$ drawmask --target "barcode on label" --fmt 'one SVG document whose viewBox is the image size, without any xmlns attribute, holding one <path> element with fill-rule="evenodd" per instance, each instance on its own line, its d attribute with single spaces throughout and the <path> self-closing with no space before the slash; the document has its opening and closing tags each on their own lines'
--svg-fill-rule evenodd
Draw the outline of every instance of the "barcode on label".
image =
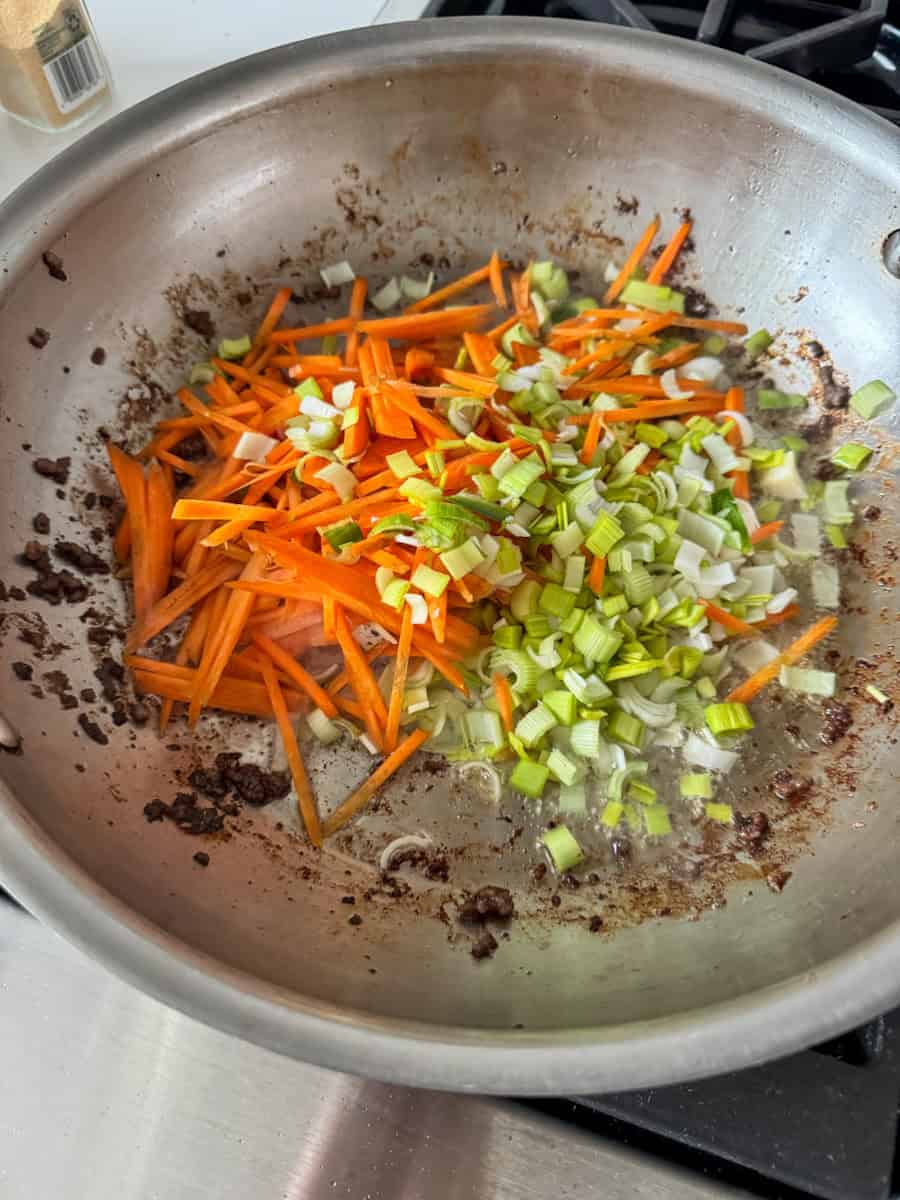
<svg viewBox="0 0 900 1200">
<path fill-rule="evenodd" d="M 73 46 L 45 64 L 43 68 L 60 112 L 66 113 L 77 107 L 104 86 L 106 78 L 90 37 L 86 36 Z"/>
</svg>

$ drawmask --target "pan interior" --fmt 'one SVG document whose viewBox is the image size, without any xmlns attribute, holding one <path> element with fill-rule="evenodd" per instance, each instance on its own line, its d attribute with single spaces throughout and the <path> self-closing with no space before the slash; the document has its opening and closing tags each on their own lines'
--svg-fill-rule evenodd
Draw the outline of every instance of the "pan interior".
<svg viewBox="0 0 900 1200">
<path fill-rule="evenodd" d="M 601 287 L 603 268 L 657 211 L 670 231 L 685 206 L 693 210 L 697 243 L 686 278 L 718 301 L 722 313 L 786 332 L 778 381 L 809 385 L 809 369 L 787 351 L 814 333 L 856 387 L 871 377 L 900 378 L 899 284 L 881 265 L 880 239 L 900 222 L 885 163 L 861 166 L 855 150 L 809 120 L 806 130 L 742 92 L 707 88 L 698 72 L 641 74 L 590 49 L 517 50 L 514 69 L 499 48 L 339 73 L 335 82 L 298 77 L 278 102 L 208 127 L 191 144 L 167 148 L 72 216 L 53 248 L 63 258 L 68 283 L 52 279 L 39 259 L 3 294 L 0 390 L 4 426 L 2 554 L 5 584 L 23 586 L 29 574 L 14 564 L 39 510 L 49 514 L 53 535 L 84 542 L 103 518 L 86 494 L 113 492 L 97 428 L 137 443 L 157 405 L 134 372 L 172 388 L 203 345 L 177 318 L 181 308 L 207 309 L 223 335 L 252 329 L 274 287 L 314 288 L 321 265 L 345 258 L 376 283 L 403 271 L 421 276 L 433 260 L 443 279 L 484 261 L 494 245 L 514 259 L 547 255 L 580 272 L 585 292 Z M 645 882 L 631 898 L 647 919 L 619 927 L 610 904 L 628 907 L 628 893 L 607 862 L 595 892 L 563 893 L 556 917 L 529 884 L 535 817 L 511 805 L 500 813 L 450 777 L 417 770 L 402 779 L 360 843 L 368 863 L 389 835 L 426 829 L 453 849 L 449 890 L 405 875 L 413 894 L 398 900 L 385 892 L 369 866 L 334 854 L 316 860 L 297 845 L 287 804 L 242 814 L 232 836 L 208 846 L 143 818 L 143 804 L 179 791 L 178 773 L 226 748 L 266 761 L 272 752 L 268 731 L 254 722 L 208 722 L 191 750 L 182 725 L 161 742 L 152 726 L 116 728 L 94 703 L 63 711 L 44 676 L 64 670 L 75 694 L 92 687 L 103 646 L 86 647 L 84 605 L 52 607 L 31 598 L 3 603 L 0 709 L 24 735 L 24 754 L 0 758 L 1 777 L 47 836 L 114 896 L 194 949 L 257 978 L 262 989 L 285 1000 L 468 1030 L 612 1028 L 733 999 L 822 966 L 897 920 L 896 732 L 860 700 L 852 740 L 827 753 L 807 720 L 798 746 L 785 736 L 786 711 L 772 704 L 736 792 L 742 808 L 764 807 L 771 772 L 784 762 L 817 778 L 822 813 L 794 831 L 803 847 L 786 890 L 777 896 L 752 868 L 714 892 L 698 887 L 671 917 L 656 916 L 673 889 Z M 847 605 L 838 642 L 851 687 L 894 685 L 896 483 L 882 472 L 861 486 L 883 517 L 859 529 L 869 565 L 847 565 Z M 468 938 L 439 913 L 445 896 L 484 882 L 512 883 L 522 915 L 490 964 L 471 963 Z M 325 802 L 334 802 L 366 772 L 365 757 L 320 753 L 315 772 Z M 92 581 L 95 626 L 123 620 L 127 610 L 120 584 Z M 33 454 L 74 458 L 64 496 L 31 469 Z M 110 743 L 97 746 L 76 723 L 80 712 L 100 721 Z M 13 676 L 10 663 L 30 660 L 42 700 Z M 613 935 L 589 934 L 587 917 L 608 914 Z M 43 629 L 44 657 L 20 639 L 30 628 Z M 27 343 L 36 326 L 51 332 L 41 351 Z M 292 311 L 308 320 L 329 307 L 316 302 Z M 851 660 L 859 655 L 875 664 L 865 681 Z M 199 848 L 211 854 L 205 870 L 192 859 Z M 106 350 L 105 366 L 90 362 L 96 347 Z"/>
</svg>

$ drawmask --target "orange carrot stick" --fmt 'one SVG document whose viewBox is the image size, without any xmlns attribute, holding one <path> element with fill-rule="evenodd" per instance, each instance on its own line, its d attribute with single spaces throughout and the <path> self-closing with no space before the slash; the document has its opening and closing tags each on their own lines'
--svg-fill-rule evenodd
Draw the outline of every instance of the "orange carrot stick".
<svg viewBox="0 0 900 1200">
<path fill-rule="evenodd" d="M 332 335 L 348 333 L 352 327 L 352 320 L 350 316 L 307 326 L 280 330 L 271 334 L 269 338 L 270 342 L 278 345 L 296 341 L 315 340 Z"/>
<path fill-rule="evenodd" d="M 281 689 L 272 663 L 265 658 L 261 664 L 262 673 L 265 686 L 281 737 L 297 797 L 299 812 L 310 840 L 316 846 L 321 846 L 322 834 L 315 799 Z"/>
<path fill-rule="evenodd" d="M 508 302 L 503 279 L 503 273 L 504 265 L 501 261 L 496 250 L 493 251 L 489 264 L 489 280 L 495 303 L 500 307 L 507 307 Z"/>
<path fill-rule="evenodd" d="M 239 520 L 249 520 L 255 522 L 265 522 L 280 519 L 280 514 L 270 507 L 264 506 L 255 506 L 219 501 L 183 499 L 176 503 L 171 513 L 172 519 L 177 521 L 210 520 L 228 521 Z"/>
<path fill-rule="evenodd" d="M 660 284 L 673 265 L 686 240 L 689 236 L 692 228 L 692 221 L 687 221 L 681 224 L 647 275 L 647 282 L 654 285 Z"/>
<path fill-rule="evenodd" d="M 441 305 L 446 301 L 468 290 L 489 279 L 491 274 L 491 268 L 489 264 L 453 282 L 408 306 L 404 311 L 407 314 L 415 314 L 423 312 Z"/>
<path fill-rule="evenodd" d="M 514 726 L 513 717 L 514 704 L 510 687 L 507 678 L 499 673 L 494 673 L 492 677 L 493 687 L 504 729 L 508 732 L 512 731 Z"/>
<path fill-rule="evenodd" d="M 349 318 L 350 325 L 344 352 L 344 361 L 347 366 L 354 367 L 357 363 L 359 336 L 357 328 L 358 322 L 363 318 L 368 288 L 367 279 L 357 277 L 354 282 L 351 292 L 349 311 Z"/>
<path fill-rule="evenodd" d="M 629 255 L 616 278 L 609 286 L 604 296 L 604 303 L 610 303 L 617 298 L 640 264 L 643 258 L 648 251 L 660 228 L 660 221 L 658 215 L 649 224 Z"/>
<path fill-rule="evenodd" d="M 412 609 L 409 605 L 405 605 L 401 625 L 401 632 L 397 650 L 384 743 L 385 750 L 390 753 L 396 749 L 404 699 L 413 632 Z"/>
<path fill-rule="evenodd" d="M 649 421 L 660 418 L 696 414 L 702 414 L 719 411 L 721 406 L 717 400 L 703 398 L 695 401 L 662 400 L 644 402 L 628 408 L 604 410 L 602 416 L 605 423 Z M 568 424 L 581 425 L 590 425 L 591 414 L 578 414 L 567 418 Z M 607 385 L 605 381 L 602 389 L 606 390 Z M 618 384 L 620 380 L 611 381 Z"/>
<path fill-rule="evenodd" d="M 497 382 L 493 379 L 483 378 L 478 375 L 446 368 L 441 368 L 436 372 L 442 380 L 456 388 L 462 388 L 467 394 L 487 398 L 491 398 L 497 390 Z"/>
<path fill-rule="evenodd" d="M 605 556 L 598 556 L 594 558 L 588 577 L 588 585 L 595 595 L 600 595 L 602 592 L 605 576 L 607 560 Z"/>
<path fill-rule="evenodd" d="M 784 522 L 780 520 L 776 520 L 761 525 L 749 535 L 751 543 L 756 544 L 776 535 L 782 529 Z"/>
<path fill-rule="evenodd" d="M 772 627 L 793 619 L 800 615 L 801 611 L 800 606 L 796 604 L 788 604 L 781 612 L 768 614 L 765 619 L 757 624 L 757 627 L 761 629 Z"/>
<path fill-rule="evenodd" d="M 431 626 L 436 642 L 442 646 L 446 640 L 446 634 L 448 603 L 448 594 L 446 590 L 440 597 L 430 599 L 428 603 L 428 609 Z"/>
<path fill-rule="evenodd" d="M 335 619 L 335 634 L 344 656 L 345 664 L 356 698 L 363 707 L 364 720 L 369 737 L 379 749 L 384 746 L 384 729 L 387 719 L 387 711 L 377 683 L 366 658 L 351 632 L 343 609 L 336 604 Z"/>
<path fill-rule="evenodd" d="M 491 304 L 464 306 L 436 312 L 419 313 L 358 322 L 359 333 L 406 341 L 425 341 L 435 337 L 458 335 L 478 328 L 488 320 L 495 307 Z"/>
<path fill-rule="evenodd" d="M 755 637 L 760 635 L 757 627 L 738 618 L 729 612 L 702 598 L 700 602 L 706 610 L 708 618 L 723 626 L 731 635 L 742 636 Z"/>
<path fill-rule="evenodd" d="M 134 602 L 136 617 L 139 622 L 151 607 L 155 599 L 151 575 L 152 561 L 147 532 L 147 482 L 142 465 L 112 443 L 107 443 L 107 452 L 125 502 L 130 524 L 132 548 L 132 573 Z"/>
<path fill-rule="evenodd" d="M 307 694 L 316 706 L 324 712 L 326 716 L 333 718 L 337 716 L 337 711 L 331 698 L 328 694 L 297 660 L 263 633 L 254 633 L 252 640 L 299 688 Z"/>
<path fill-rule="evenodd" d="M 217 588 L 240 574 L 240 564 L 226 559 L 218 558 L 192 576 L 186 579 L 177 587 L 156 602 L 140 621 L 131 630 L 125 643 L 125 650 L 130 653 L 149 641 Z"/>
<path fill-rule="evenodd" d="M 817 643 L 829 635 L 837 625 L 837 617 L 824 617 L 818 621 L 774 659 L 729 693 L 726 701 L 745 703 L 753 699 L 769 682 L 778 677 L 782 666 L 794 664 L 804 657 Z"/>
<path fill-rule="evenodd" d="M 335 833 L 363 808 L 379 789 L 415 752 L 430 736 L 427 730 L 417 729 L 408 736 L 381 764 L 358 789 L 339 806 L 326 820 L 323 831 L 326 837 Z"/>
<path fill-rule="evenodd" d="M 590 467 L 597 449 L 603 428 L 603 419 L 600 412 L 596 411 L 592 413 L 580 455 L 581 462 L 586 466 Z"/>
</svg>

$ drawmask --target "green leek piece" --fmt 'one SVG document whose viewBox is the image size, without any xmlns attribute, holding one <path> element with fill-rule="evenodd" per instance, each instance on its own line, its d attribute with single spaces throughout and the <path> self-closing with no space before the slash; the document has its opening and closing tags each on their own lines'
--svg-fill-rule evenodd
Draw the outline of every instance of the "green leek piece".
<svg viewBox="0 0 900 1200">
<path fill-rule="evenodd" d="M 853 523 L 854 515 L 848 496 L 849 483 L 845 480 L 830 480 L 825 483 L 822 496 L 822 511 L 824 519 L 828 524 L 841 525 L 848 525 Z"/>
<path fill-rule="evenodd" d="M 684 313 L 684 295 L 664 285 L 653 285 L 639 280 L 631 279 L 623 289 L 620 298 L 623 303 L 635 305 L 658 312 L 669 312 Z"/>
<path fill-rule="evenodd" d="M 624 804 L 620 801 L 609 800 L 605 806 L 600 817 L 601 824 L 610 829 L 614 829 L 619 823 L 622 817 L 624 810 Z"/>
<path fill-rule="evenodd" d="M 539 613 L 528 616 L 525 620 L 525 626 L 528 637 L 532 639 L 543 639 L 552 633 L 549 619 L 545 614 Z"/>
<path fill-rule="evenodd" d="M 552 690 L 545 693 L 542 697 L 542 702 L 553 714 L 561 725 L 570 726 L 575 722 L 577 703 L 576 697 L 570 692 L 565 690 Z"/>
<path fill-rule="evenodd" d="M 847 549 L 849 544 L 846 538 L 844 531 L 840 525 L 834 524 L 830 524 L 825 527 L 826 535 L 831 546 L 837 549 Z"/>
<path fill-rule="evenodd" d="M 414 460 L 406 450 L 387 455 L 385 460 L 388 467 L 397 479 L 403 480 L 421 474 L 421 468 Z"/>
<path fill-rule="evenodd" d="M 808 398 L 799 394 L 791 394 L 772 389 L 761 388 L 757 392 L 757 403 L 759 408 L 763 410 L 777 410 L 806 407 Z"/>
<path fill-rule="evenodd" d="M 334 550 L 338 550 L 345 545 L 363 540 L 364 536 L 361 529 L 357 523 L 351 520 L 324 530 L 325 539 Z"/>
<path fill-rule="evenodd" d="M 861 469 L 873 452 L 871 447 L 851 442 L 844 444 L 832 453 L 830 461 L 836 465 L 852 471 Z"/>
<path fill-rule="evenodd" d="M 540 798 L 549 777 L 549 769 L 546 765 L 525 759 L 519 759 L 510 776 L 510 785 L 514 790 L 534 799 Z"/>
<path fill-rule="evenodd" d="M 318 384 L 314 378 L 309 377 L 305 379 L 293 389 L 296 396 L 301 399 L 307 396 L 312 396 L 319 399 L 324 399 L 323 394 Z"/>
<path fill-rule="evenodd" d="M 820 696 L 830 698 L 834 696 L 836 689 L 836 675 L 832 672 L 793 666 L 782 666 L 779 673 L 779 684 L 789 690 L 808 695 Z"/>
<path fill-rule="evenodd" d="M 552 582 L 544 585 L 540 594 L 538 604 L 540 610 L 548 614 L 561 618 L 568 616 L 573 610 L 577 597 L 558 584 Z"/>
<path fill-rule="evenodd" d="M 525 747 L 530 748 L 539 742 L 557 723 L 556 716 L 540 701 L 517 722 L 515 733 Z"/>
<path fill-rule="evenodd" d="M 587 718 L 579 721 L 571 727 L 570 741 L 573 752 L 581 758 L 596 760 L 600 753 L 600 724 L 598 719 Z"/>
<path fill-rule="evenodd" d="M 513 348 L 514 343 L 518 342 L 530 346 L 536 346 L 537 342 L 523 323 L 519 321 L 503 334 L 501 338 L 502 349 L 509 359 L 514 359 L 515 355 Z"/>
<path fill-rule="evenodd" d="M 638 749 L 642 746 L 645 734 L 645 727 L 643 722 L 638 718 L 617 708 L 611 713 L 607 726 L 608 735 L 614 740 Z"/>
<path fill-rule="evenodd" d="M 639 422 L 635 429 L 635 436 L 638 441 L 646 444 L 657 449 L 664 445 L 668 439 L 666 432 L 657 425 L 653 425 L 646 422 Z"/>
<path fill-rule="evenodd" d="M 624 577 L 625 594 L 630 605 L 638 607 L 643 604 L 653 596 L 654 590 L 653 579 L 646 567 L 640 563 L 634 563 L 630 571 Z"/>
<path fill-rule="evenodd" d="M 209 363 L 202 362 L 193 364 L 190 371 L 189 382 L 192 385 L 204 385 L 212 382 L 216 374 L 215 368 Z"/>
<path fill-rule="evenodd" d="M 505 472 L 499 480 L 499 490 L 501 494 L 512 497 L 521 498 L 526 490 L 544 473 L 544 465 L 535 458 L 528 458 L 519 461 Z"/>
<path fill-rule="evenodd" d="M 801 453 L 809 448 L 809 443 L 805 438 L 791 434 L 785 434 L 781 436 L 781 441 L 784 449 L 792 451 L 796 453 Z"/>
<path fill-rule="evenodd" d="M 668 811 L 664 805 L 647 805 L 642 808 L 646 831 L 649 836 L 657 836 L 661 837 L 669 835 L 672 831 L 671 823 Z"/>
<path fill-rule="evenodd" d="M 531 269 L 531 284 L 540 294 L 543 298 L 549 301 L 564 301 L 569 295 L 569 284 L 566 272 L 560 267 L 550 261 L 534 262 Z"/>
<path fill-rule="evenodd" d="M 886 705 L 891 704 L 890 697 L 875 685 L 870 684 L 865 687 L 866 693 L 870 695 L 879 705 Z"/>
<path fill-rule="evenodd" d="M 506 743 L 506 738 L 499 715 L 495 712 L 484 709 L 472 709 L 465 714 L 462 721 L 465 738 L 472 746 L 487 746 L 494 750 L 498 750 L 504 747 Z"/>
<path fill-rule="evenodd" d="M 628 611 L 629 605 L 627 598 L 624 594 L 618 594 L 607 597 L 602 600 L 602 607 L 604 615 L 611 618 L 615 616 Z"/>
<path fill-rule="evenodd" d="M 555 779 L 562 784 L 568 786 L 575 782 L 580 768 L 558 749 L 554 748 L 550 753 L 546 761 L 546 765 Z"/>
<path fill-rule="evenodd" d="M 624 638 L 599 622 L 592 614 L 586 614 L 573 638 L 573 644 L 576 651 L 584 657 L 586 661 L 597 663 L 607 663 L 617 652 L 623 643 Z"/>
<path fill-rule="evenodd" d="M 531 615 L 537 611 L 539 597 L 541 590 L 541 586 L 536 580 L 525 579 L 514 588 L 510 598 L 510 606 L 513 616 L 522 623 Z"/>
<path fill-rule="evenodd" d="M 464 370 L 468 363 L 468 352 L 465 347 L 461 347 L 457 354 L 454 364 L 454 370 Z"/>
<path fill-rule="evenodd" d="M 400 495 L 421 505 L 432 499 L 439 499 L 442 495 L 441 489 L 428 481 L 418 476 L 414 476 L 404 480 L 398 489 Z"/>
<path fill-rule="evenodd" d="M 474 538 L 470 538 L 460 546 L 443 552 L 439 556 L 442 563 L 455 581 L 463 578 L 484 562 L 486 557 L 482 551 L 479 542 Z"/>
<path fill-rule="evenodd" d="M 252 349 L 252 341 L 248 334 L 234 339 L 224 338 L 218 344 L 218 357 L 228 360 L 235 360 L 243 358 Z"/>
<path fill-rule="evenodd" d="M 488 501 L 495 501 L 499 495 L 499 485 L 497 480 L 489 472 L 483 472 L 471 476 L 482 498 Z"/>
<path fill-rule="evenodd" d="M 578 841 L 564 825 L 558 825 L 542 834 L 542 840 L 550 856 L 556 871 L 562 874 L 579 865 L 584 860 L 584 853 Z"/>
<path fill-rule="evenodd" d="M 709 705 L 704 709 L 704 715 L 707 726 L 715 736 L 719 736 L 730 733 L 747 731 L 754 728 L 754 721 L 747 708 L 744 704 L 735 702 L 725 702 Z"/>
<path fill-rule="evenodd" d="M 494 645 L 502 649 L 518 649 L 521 643 L 522 637 L 522 628 L 518 625 L 505 625 L 493 630 L 492 635 L 492 641 Z"/>
<path fill-rule="evenodd" d="M 381 598 L 384 603 L 393 608 L 399 611 L 403 606 L 407 592 L 409 591 L 410 585 L 406 580 L 398 579 L 394 579 L 386 586 Z"/>
<path fill-rule="evenodd" d="M 428 450 L 425 455 L 427 469 L 432 478 L 437 479 L 442 473 L 446 466 L 446 460 L 443 452 L 434 450 Z"/>
<path fill-rule="evenodd" d="M 878 417 L 892 405 L 896 399 L 896 393 L 881 380 L 875 380 L 864 385 L 853 394 L 850 400 L 850 406 L 861 416 L 865 419 L 873 419 Z"/>
<path fill-rule="evenodd" d="M 650 785 L 637 779 L 628 781 L 628 787 L 627 794 L 630 800 L 643 804 L 652 804 L 656 802 L 657 796 L 656 789 Z"/>
<path fill-rule="evenodd" d="M 732 824 L 734 816 L 732 806 L 726 803 L 712 802 L 707 802 L 704 807 L 705 815 L 711 820 L 723 824 Z"/>
<path fill-rule="evenodd" d="M 743 344 L 744 351 L 750 359 L 754 359 L 764 352 L 772 343 L 774 339 L 764 327 L 746 338 Z"/>
<path fill-rule="evenodd" d="M 696 690 L 701 699 L 710 700 L 716 696 L 716 687 L 713 681 L 707 677 L 702 677 L 696 681 Z"/>
<path fill-rule="evenodd" d="M 591 553 L 598 557 L 604 557 L 625 535 L 625 531 L 615 517 L 607 511 L 601 511 L 586 540 L 586 546 Z"/>
<path fill-rule="evenodd" d="M 433 598 L 438 598 L 443 594 L 450 582 L 450 576 L 436 570 L 424 564 L 420 564 L 416 569 L 410 581 L 412 585 Z"/>
<path fill-rule="evenodd" d="M 508 515 L 508 510 L 498 504 L 473 495 L 458 492 L 453 498 L 453 503 L 493 522 L 503 522 Z"/>
<path fill-rule="evenodd" d="M 726 338 L 718 334 L 713 334 L 704 341 L 703 348 L 705 354 L 716 357 L 720 355 L 727 347 L 728 343 Z"/>
<path fill-rule="evenodd" d="M 622 663 L 608 669 L 604 677 L 609 683 L 624 679 L 639 677 L 650 673 L 660 667 L 662 660 L 652 659 L 647 659 L 643 661 L 628 662 Z"/>
<path fill-rule="evenodd" d="M 681 797 L 689 798 L 711 799 L 713 794 L 712 787 L 712 778 L 709 774 L 701 773 L 692 773 L 681 776 L 679 786 Z"/>
</svg>

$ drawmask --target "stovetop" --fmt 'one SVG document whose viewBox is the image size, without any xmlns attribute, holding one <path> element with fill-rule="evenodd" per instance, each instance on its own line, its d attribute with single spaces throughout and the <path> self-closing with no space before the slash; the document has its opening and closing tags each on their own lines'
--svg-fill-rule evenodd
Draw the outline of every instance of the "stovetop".
<svg viewBox="0 0 900 1200">
<path fill-rule="evenodd" d="M 827 0 L 676 0 L 670 4 L 653 0 L 430 0 L 424 16 L 505 15 L 577 19 L 659 32 L 712 44 L 766 62 L 811 79 L 900 125 L 900 0 L 858 0 L 843 4 Z"/>
</svg>

